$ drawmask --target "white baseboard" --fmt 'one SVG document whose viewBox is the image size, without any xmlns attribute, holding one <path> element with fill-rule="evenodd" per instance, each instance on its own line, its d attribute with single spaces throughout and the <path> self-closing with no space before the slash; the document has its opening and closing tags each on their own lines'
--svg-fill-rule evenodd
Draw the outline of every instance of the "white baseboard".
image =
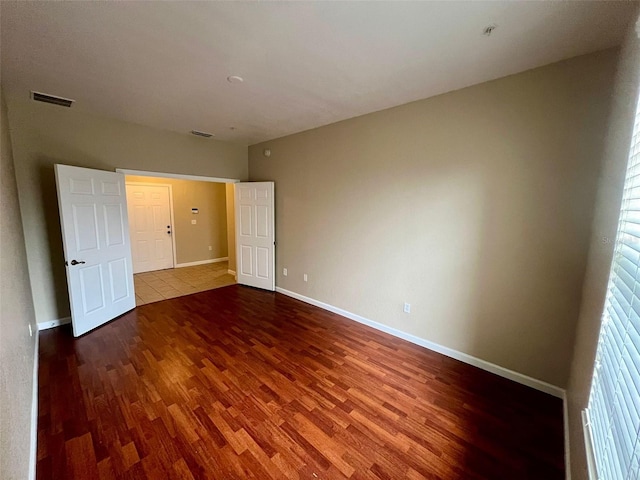
<svg viewBox="0 0 640 480">
<path fill-rule="evenodd" d="M 435 343 L 422 338 L 385 325 L 339 308 L 297 293 L 276 286 L 276 291 L 288 296 L 340 315 L 363 324 L 431 350 L 511 380 L 559 398 L 563 397 L 565 390 L 559 387 L 500 366 L 492 363 Z"/>
<path fill-rule="evenodd" d="M 71 317 L 65 317 L 60 319 L 43 322 L 37 323 L 38 331 L 40 331 L 68 324 L 71 322 Z"/>
<path fill-rule="evenodd" d="M 38 410 L 38 386 L 39 356 L 39 334 L 37 330 L 34 333 L 35 337 L 34 356 L 32 387 L 32 403 L 31 414 L 30 437 L 30 449 L 29 472 L 29 480 L 35 480 L 36 476 L 37 450 L 37 432 Z"/>
<path fill-rule="evenodd" d="M 174 268 L 180 268 L 201 265 L 221 262 L 228 261 L 228 257 L 222 257 L 220 258 L 210 259 L 198 261 L 183 263 L 177 263 Z"/>
<path fill-rule="evenodd" d="M 568 403 L 567 396 L 565 391 L 562 396 L 563 404 L 563 422 L 564 444 L 565 472 L 565 480 L 571 480 L 570 446 L 569 418 L 568 411 Z"/>
</svg>

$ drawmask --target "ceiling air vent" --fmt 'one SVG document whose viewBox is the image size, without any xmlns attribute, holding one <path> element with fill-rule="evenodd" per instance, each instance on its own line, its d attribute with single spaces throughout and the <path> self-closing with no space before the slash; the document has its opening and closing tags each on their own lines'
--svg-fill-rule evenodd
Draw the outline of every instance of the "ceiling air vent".
<svg viewBox="0 0 640 480">
<path fill-rule="evenodd" d="M 190 133 L 194 135 L 203 137 L 208 138 L 212 137 L 213 135 L 213 134 L 195 130 L 192 130 Z"/>
<path fill-rule="evenodd" d="M 33 91 L 31 91 L 31 98 L 36 101 L 53 104 L 66 107 L 70 107 L 75 101 L 70 99 L 42 93 Z"/>
</svg>

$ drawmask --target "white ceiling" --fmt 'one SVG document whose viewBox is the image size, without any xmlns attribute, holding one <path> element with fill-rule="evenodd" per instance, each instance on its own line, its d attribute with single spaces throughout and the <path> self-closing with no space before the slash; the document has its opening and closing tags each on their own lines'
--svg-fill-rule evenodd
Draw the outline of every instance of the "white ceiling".
<svg viewBox="0 0 640 480">
<path fill-rule="evenodd" d="M 182 132 L 197 129 L 214 133 L 217 139 L 252 144 L 427 97 L 619 44 L 636 5 L 627 2 L 162 2 L 1 2 L 2 85 L 6 95 L 28 97 L 30 89 L 77 100 L 72 108 L 140 124 Z M 493 23 L 499 26 L 490 37 L 482 36 L 483 27 Z M 241 75 L 246 81 L 242 84 L 227 83 L 228 75 Z"/>
</svg>

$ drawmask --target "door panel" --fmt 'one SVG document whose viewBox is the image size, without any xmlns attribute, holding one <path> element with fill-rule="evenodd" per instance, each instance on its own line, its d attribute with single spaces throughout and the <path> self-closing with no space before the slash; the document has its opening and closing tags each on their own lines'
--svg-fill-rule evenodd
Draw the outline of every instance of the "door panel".
<svg viewBox="0 0 640 480">
<path fill-rule="evenodd" d="M 83 306 L 84 307 L 82 313 L 86 315 L 101 309 L 105 306 L 104 290 L 102 280 L 102 269 L 100 264 L 79 268 L 80 280 L 82 290 Z"/>
<path fill-rule="evenodd" d="M 73 219 L 75 235 L 76 239 L 77 251 L 84 252 L 98 249 L 98 226 L 97 217 L 95 209 L 96 204 L 90 205 L 72 205 Z"/>
<path fill-rule="evenodd" d="M 60 165 L 56 165 L 55 170 L 70 302 L 73 331 L 75 336 L 81 335 L 130 310 L 135 307 L 135 297 L 124 185 L 124 174 Z"/>
<path fill-rule="evenodd" d="M 246 236 L 252 236 L 252 212 L 253 214 L 252 206 L 248 205 L 239 205 L 240 215 L 240 231 L 241 235 Z"/>
<path fill-rule="evenodd" d="M 274 182 L 246 182 L 235 184 L 236 216 L 236 250 L 238 254 L 238 266 L 237 279 L 238 283 L 269 290 L 275 290 L 275 243 L 274 220 Z"/>
<path fill-rule="evenodd" d="M 124 259 L 116 259 L 108 263 L 109 271 L 109 275 L 112 298 L 114 302 L 117 302 L 127 298 L 130 294 L 128 287 L 128 283 L 126 280 L 128 273 L 126 262 Z"/>
<path fill-rule="evenodd" d="M 112 246 L 123 245 L 125 241 L 124 235 L 125 227 L 123 223 L 124 214 L 122 210 L 122 205 L 118 204 L 111 204 L 103 206 L 106 230 L 106 238 L 107 246 Z"/>
<path fill-rule="evenodd" d="M 136 242 L 138 261 L 148 261 L 149 259 L 149 253 L 150 249 L 148 247 L 148 241 L 144 240 L 140 240 Z"/>
<path fill-rule="evenodd" d="M 140 184 L 130 183 L 126 185 L 127 197 L 129 211 L 133 212 L 130 218 L 130 226 L 134 273 L 159 270 L 174 267 L 171 213 L 170 190 L 168 185 Z"/>
<path fill-rule="evenodd" d="M 252 254 L 252 250 L 250 246 L 241 246 L 240 265 L 240 273 L 244 275 L 253 276 Z"/>
<path fill-rule="evenodd" d="M 106 196 L 121 196 L 121 188 L 119 183 L 106 181 L 101 181 L 102 194 Z"/>
<path fill-rule="evenodd" d="M 80 195 L 94 195 L 93 183 L 93 179 L 90 178 L 86 179 L 79 178 L 75 179 L 73 178 L 69 178 L 70 192 L 71 194 Z"/>
<path fill-rule="evenodd" d="M 269 252 L 267 248 L 261 247 L 256 247 L 256 255 L 257 259 L 256 266 L 256 276 L 262 279 L 268 279 L 270 270 L 269 265 Z"/>
<path fill-rule="evenodd" d="M 270 233 L 269 230 L 269 213 L 267 205 L 256 205 L 256 235 L 259 237 L 268 237 Z"/>
</svg>

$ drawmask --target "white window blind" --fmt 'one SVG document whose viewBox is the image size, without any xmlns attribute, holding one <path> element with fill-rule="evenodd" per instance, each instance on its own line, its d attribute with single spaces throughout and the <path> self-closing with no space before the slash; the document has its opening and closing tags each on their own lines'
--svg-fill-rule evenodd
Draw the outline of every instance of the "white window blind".
<svg viewBox="0 0 640 480">
<path fill-rule="evenodd" d="M 599 480 L 638 480 L 640 476 L 640 355 L 640 116 L 637 106 L 615 247 L 597 351 L 596 362 L 587 413 L 587 427 L 595 473 Z"/>
</svg>

